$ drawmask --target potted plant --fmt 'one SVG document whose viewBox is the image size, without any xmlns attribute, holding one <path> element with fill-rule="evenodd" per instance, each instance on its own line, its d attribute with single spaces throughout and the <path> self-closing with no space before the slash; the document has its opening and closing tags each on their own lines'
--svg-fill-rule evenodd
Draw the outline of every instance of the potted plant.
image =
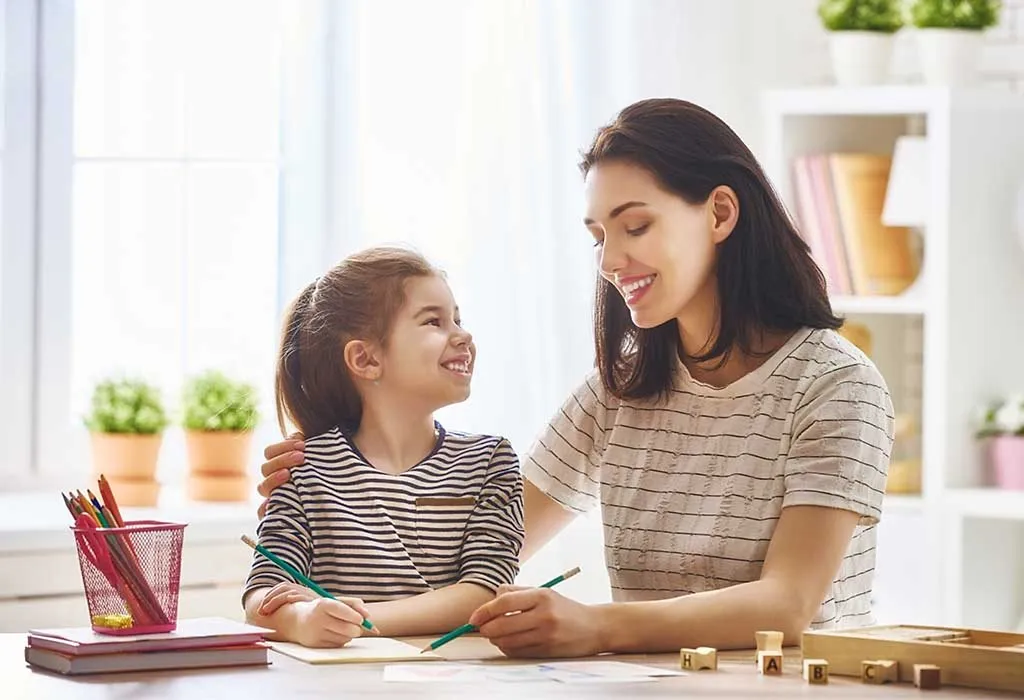
<svg viewBox="0 0 1024 700">
<path fill-rule="evenodd" d="M 184 424 L 189 467 L 188 493 L 193 500 L 210 501 L 235 501 L 248 499 L 248 470 L 252 433 L 259 419 L 256 391 L 250 384 L 230 378 L 220 371 L 211 370 L 187 380 L 183 393 Z"/>
<path fill-rule="evenodd" d="M 169 421 L 158 389 L 138 378 L 107 378 L 94 386 L 89 413 L 83 419 L 90 432 L 94 476 L 105 475 L 119 503 L 128 506 L 154 506 L 157 500 L 160 487 L 155 478 L 158 459 L 164 431 Z"/>
<path fill-rule="evenodd" d="M 829 32 L 830 52 L 837 83 L 841 85 L 867 85 L 883 83 L 887 81 L 891 61 L 894 35 L 904 24 L 899 0 L 821 0 L 818 7 L 818 14 L 824 26 Z"/>
<path fill-rule="evenodd" d="M 1002 488 L 1024 490 L 1024 394 L 1018 394 L 986 407 L 981 413 L 977 435 L 988 441 L 988 455 L 993 474 L 994 484 Z"/>
<path fill-rule="evenodd" d="M 1001 4 L 1000 0 L 913 0 L 910 9 L 910 21 L 916 29 L 918 48 L 924 80 L 929 84 L 952 85 L 967 85 L 973 83 L 984 30 L 997 24 Z"/>
</svg>

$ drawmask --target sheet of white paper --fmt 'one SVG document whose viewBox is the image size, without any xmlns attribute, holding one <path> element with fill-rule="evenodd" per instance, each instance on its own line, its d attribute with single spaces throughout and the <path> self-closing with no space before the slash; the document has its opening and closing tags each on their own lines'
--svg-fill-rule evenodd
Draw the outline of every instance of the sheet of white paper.
<svg viewBox="0 0 1024 700">
<path fill-rule="evenodd" d="M 441 682 L 478 683 L 485 680 L 510 683 L 555 682 L 570 684 L 579 683 L 619 683 L 650 682 L 665 676 L 686 676 L 683 672 L 615 661 L 571 661 L 529 665 L 479 664 L 437 662 L 425 665 L 415 664 L 390 664 L 385 667 L 383 677 L 385 682 Z"/>
</svg>

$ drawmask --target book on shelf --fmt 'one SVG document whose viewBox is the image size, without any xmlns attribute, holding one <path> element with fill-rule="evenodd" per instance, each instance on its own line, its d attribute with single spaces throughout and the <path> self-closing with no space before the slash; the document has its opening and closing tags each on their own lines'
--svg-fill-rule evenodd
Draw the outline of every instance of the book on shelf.
<svg viewBox="0 0 1024 700">
<path fill-rule="evenodd" d="M 265 642 L 269 629 L 221 618 L 180 619 L 174 632 L 138 635 L 113 636 L 96 633 L 89 627 L 69 628 L 33 629 L 29 631 L 24 653 L 26 662 L 32 665 L 65 674 L 105 673 L 146 670 L 202 668 L 217 666 L 268 665 L 270 645 Z"/>
<path fill-rule="evenodd" d="M 916 279 L 919 269 L 909 228 L 888 226 L 883 223 L 882 216 L 892 158 L 884 154 L 848 152 L 800 154 L 792 159 L 793 180 L 798 228 L 825 277 L 831 295 L 862 296 L 897 295 L 906 290 Z"/>
</svg>

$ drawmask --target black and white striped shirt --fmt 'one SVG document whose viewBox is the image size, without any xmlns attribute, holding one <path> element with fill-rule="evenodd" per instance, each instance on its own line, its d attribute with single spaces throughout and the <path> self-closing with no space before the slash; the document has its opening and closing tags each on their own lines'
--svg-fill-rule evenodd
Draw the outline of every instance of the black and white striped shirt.
<svg viewBox="0 0 1024 700">
<path fill-rule="evenodd" d="M 778 518 L 786 506 L 812 505 L 851 510 L 861 519 L 831 587 L 811 627 L 872 624 L 871 594 L 875 563 L 876 525 L 879 521 L 894 433 L 894 416 L 888 388 L 876 367 L 862 352 L 834 331 L 803 329 L 757 369 L 727 387 L 713 388 L 696 380 L 677 362 L 674 386 L 666 402 L 618 400 L 606 392 L 595 372 L 563 404 L 524 460 L 524 477 L 568 509 L 581 512 L 600 505 L 603 514 L 606 562 L 615 601 L 663 599 L 758 580 Z"/>
<path fill-rule="evenodd" d="M 368 602 L 401 599 L 460 582 L 472 582 L 493 591 L 500 585 L 513 582 L 519 570 L 518 557 L 524 536 L 521 476 L 517 456 L 506 438 L 448 432 L 438 424 L 438 439 L 433 451 L 420 463 L 400 474 L 385 473 L 371 466 L 338 428 L 305 441 L 306 464 L 292 470 L 289 482 L 273 490 L 265 516 L 257 529 L 260 543 L 336 596 L 356 596 Z M 254 589 L 292 580 L 288 574 L 256 552 L 242 598 Z"/>
</svg>

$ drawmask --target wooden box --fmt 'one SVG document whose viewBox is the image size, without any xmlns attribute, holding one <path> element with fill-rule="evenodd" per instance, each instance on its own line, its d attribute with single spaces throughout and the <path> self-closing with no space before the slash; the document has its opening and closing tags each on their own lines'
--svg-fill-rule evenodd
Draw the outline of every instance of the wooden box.
<svg viewBox="0 0 1024 700">
<path fill-rule="evenodd" d="M 1024 634 L 959 628 L 892 625 L 838 630 L 805 631 L 802 640 L 802 652 L 805 658 L 822 658 L 828 661 L 831 675 L 860 676 L 863 660 L 892 660 L 898 663 L 898 677 L 900 682 L 914 682 L 914 664 L 934 664 L 941 668 L 942 684 L 966 687 L 1024 692 Z"/>
</svg>

